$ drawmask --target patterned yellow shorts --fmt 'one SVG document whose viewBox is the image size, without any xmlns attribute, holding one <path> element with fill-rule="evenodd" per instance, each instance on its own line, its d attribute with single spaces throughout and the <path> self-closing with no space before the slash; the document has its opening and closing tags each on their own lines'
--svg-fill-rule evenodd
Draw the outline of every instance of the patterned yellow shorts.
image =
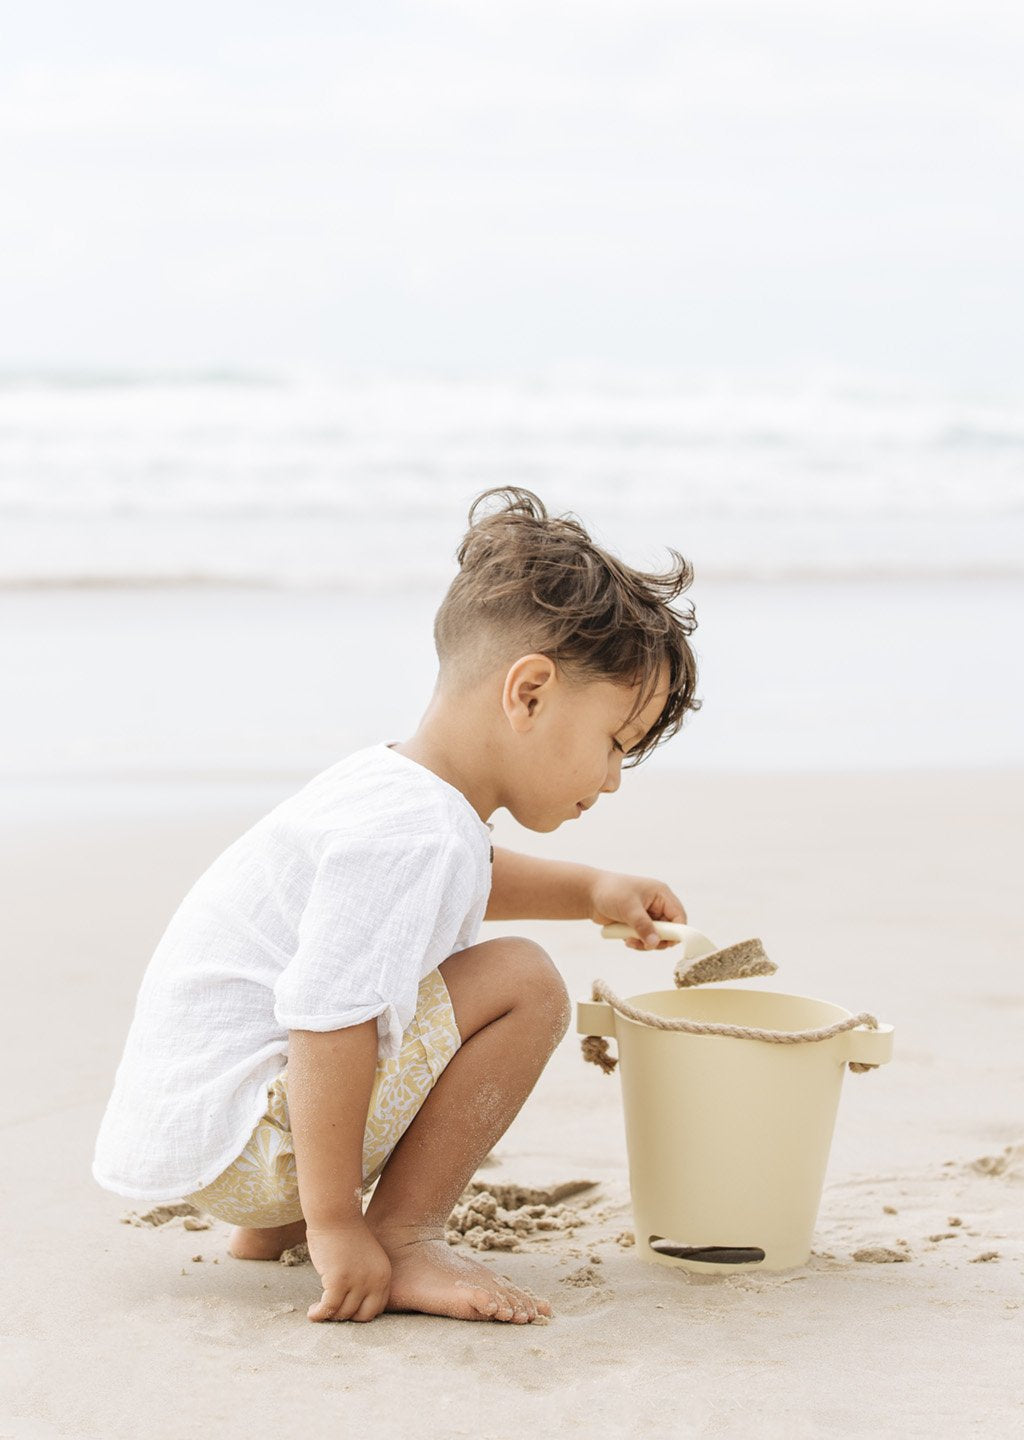
<svg viewBox="0 0 1024 1440">
<path fill-rule="evenodd" d="M 420 983 L 416 1014 L 405 1033 L 399 1056 L 378 1063 L 371 1094 L 362 1157 L 364 1191 L 373 1184 L 439 1076 L 460 1046 L 461 1040 L 447 987 L 439 970 L 433 970 Z M 269 1085 L 267 1109 L 240 1155 L 208 1186 L 183 1198 L 221 1220 L 254 1229 L 289 1224 L 302 1218 L 287 1101 L 287 1066 Z"/>
</svg>

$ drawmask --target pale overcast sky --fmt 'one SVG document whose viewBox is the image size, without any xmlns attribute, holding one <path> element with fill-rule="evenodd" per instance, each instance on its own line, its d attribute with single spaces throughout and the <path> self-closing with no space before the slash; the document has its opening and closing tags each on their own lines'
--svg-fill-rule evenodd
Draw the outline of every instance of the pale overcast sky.
<svg viewBox="0 0 1024 1440">
<path fill-rule="evenodd" d="M 379 366 L 505 371 L 573 361 L 740 372 L 812 367 L 909 376 L 945 385 L 1024 390 L 1024 85 L 1024 12 L 1018 3 L 875 0 L 703 0 L 434 0 L 424 3 L 134 3 L 33 0 L 5 18 L 0 33 L 0 366 Z"/>
</svg>

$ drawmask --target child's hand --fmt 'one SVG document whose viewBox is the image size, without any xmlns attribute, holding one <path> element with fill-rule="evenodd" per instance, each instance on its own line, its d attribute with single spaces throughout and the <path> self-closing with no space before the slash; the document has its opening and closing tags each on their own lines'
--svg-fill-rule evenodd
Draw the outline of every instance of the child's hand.
<svg viewBox="0 0 1024 1440">
<path fill-rule="evenodd" d="M 344 1227 L 307 1230 L 307 1241 L 311 1260 L 320 1277 L 323 1293 L 320 1301 L 310 1306 L 307 1315 L 311 1321 L 341 1320 L 370 1321 L 382 1312 L 388 1299 L 391 1276 L 391 1265 L 388 1256 L 363 1220 L 359 1219 Z"/>
<path fill-rule="evenodd" d="M 591 919 L 598 924 L 620 923 L 628 925 L 638 932 L 639 940 L 628 939 L 624 943 L 635 950 L 662 949 L 679 942 L 660 939 L 653 927 L 652 921 L 686 923 L 687 917 L 684 907 L 669 887 L 654 879 L 599 871 L 591 891 Z"/>
</svg>

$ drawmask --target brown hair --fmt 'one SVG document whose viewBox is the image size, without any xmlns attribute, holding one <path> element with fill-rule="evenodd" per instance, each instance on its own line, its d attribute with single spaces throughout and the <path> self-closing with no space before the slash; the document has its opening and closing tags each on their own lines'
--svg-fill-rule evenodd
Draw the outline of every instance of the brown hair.
<svg viewBox="0 0 1024 1440">
<path fill-rule="evenodd" d="M 630 720 L 643 711 L 657 687 L 664 663 L 669 665 L 669 694 L 660 716 L 644 740 L 630 751 L 627 763 L 634 766 L 680 729 L 687 711 L 698 711 L 696 659 L 686 639 L 697 626 L 691 601 L 683 614 L 669 606 L 693 581 L 692 567 L 676 550 L 668 550 L 675 564 L 665 573 L 640 573 L 594 544 L 581 522 L 573 515 L 550 516 L 539 497 L 518 487 L 501 487 L 480 493 L 469 510 L 469 528 L 456 554 L 461 568 L 436 614 L 433 634 L 443 674 L 495 662 L 510 644 L 548 655 L 573 678 L 587 676 L 641 687 Z M 495 498 L 502 502 L 498 508 L 481 514 L 481 506 Z"/>
</svg>

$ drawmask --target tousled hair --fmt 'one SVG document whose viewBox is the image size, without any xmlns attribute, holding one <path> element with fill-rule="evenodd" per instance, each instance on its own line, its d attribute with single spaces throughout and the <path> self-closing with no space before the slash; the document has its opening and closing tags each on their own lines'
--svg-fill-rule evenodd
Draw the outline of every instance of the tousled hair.
<svg viewBox="0 0 1024 1440">
<path fill-rule="evenodd" d="M 594 543 L 578 518 L 571 514 L 552 516 L 532 491 L 510 486 L 483 491 L 469 510 L 469 527 L 456 553 L 460 568 L 435 617 L 434 638 L 443 677 L 499 660 L 514 646 L 546 654 L 573 679 L 593 678 L 640 686 L 629 720 L 642 712 L 655 692 L 665 663 L 669 669 L 669 693 L 660 715 L 645 738 L 629 752 L 625 765 L 636 765 L 680 729 L 687 711 L 698 711 L 696 659 L 687 641 L 697 625 L 691 600 L 683 613 L 670 607 L 694 580 L 692 566 L 674 549 L 668 550 L 674 564 L 662 574 L 635 570 Z"/>
</svg>

